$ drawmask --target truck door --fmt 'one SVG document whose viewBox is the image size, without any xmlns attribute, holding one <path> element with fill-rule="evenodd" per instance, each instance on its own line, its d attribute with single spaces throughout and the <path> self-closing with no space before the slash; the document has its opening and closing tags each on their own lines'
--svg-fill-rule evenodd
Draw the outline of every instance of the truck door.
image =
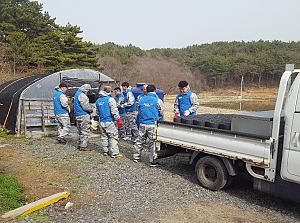
<svg viewBox="0 0 300 223">
<path fill-rule="evenodd" d="M 300 94 L 299 87 L 299 75 L 298 75 L 291 89 L 290 94 L 286 102 L 285 109 L 285 131 L 284 138 L 282 159 L 281 168 L 281 177 L 286 180 L 295 182 L 300 183 L 300 101 L 299 92 Z"/>
<path fill-rule="evenodd" d="M 297 178 L 300 177 L 300 170 L 299 166 L 300 162 L 300 114 L 299 112 L 295 112 L 293 115 L 292 125 L 291 128 L 290 141 L 288 157 L 287 162 L 287 169 L 288 173 L 289 173 L 294 176 L 294 177 L 290 176 L 293 178 Z"/>
</svg>

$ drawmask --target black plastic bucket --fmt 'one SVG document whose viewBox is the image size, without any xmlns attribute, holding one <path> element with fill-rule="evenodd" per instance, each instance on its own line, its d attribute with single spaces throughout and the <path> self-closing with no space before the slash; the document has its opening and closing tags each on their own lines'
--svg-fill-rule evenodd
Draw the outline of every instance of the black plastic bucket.
<svg viewBox="0 0 300 223">
<path fill-rule="evenodd" d="M 182 123 L 186 124 L 193 125 L 193 119 L 190 119 L 182 118 Z"/>
<path fill-rule="evenodd" d="M 179 123 L 181 123 L 181 118 L 179 117 L 174 118 L 176 117 L 174 117 L 173 121 Z"/>
<path fill-rule="evenodd" d="M 194 125 L 201 126 L 206 126 L 206 121 L 204 121 L 194 120 L 193 123 Z"/>
<path fill-rule="evenodd" d="M 218 129 L 219 127 L 219 123 L 206 122 L 206 126 L 211 128 L 215 128 Z"/>
</svg>

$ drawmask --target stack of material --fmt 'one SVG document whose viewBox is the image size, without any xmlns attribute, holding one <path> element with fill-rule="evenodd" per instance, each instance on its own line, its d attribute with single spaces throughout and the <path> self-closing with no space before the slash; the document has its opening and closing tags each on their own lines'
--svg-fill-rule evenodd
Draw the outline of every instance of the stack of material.
<svg viewBox="0 0 300 223">
<path fill-rule="evenodd" d="M 207 127 L 221 129 L 229 130 L 231 129 L 231 125 L 232 115 L 230 114 L 203 114 L 201 115 L 195 115 L 183 117 L 174 118 L 174 122 L 177 122 L 185 124 L 202 126 Z"/>
</svg>

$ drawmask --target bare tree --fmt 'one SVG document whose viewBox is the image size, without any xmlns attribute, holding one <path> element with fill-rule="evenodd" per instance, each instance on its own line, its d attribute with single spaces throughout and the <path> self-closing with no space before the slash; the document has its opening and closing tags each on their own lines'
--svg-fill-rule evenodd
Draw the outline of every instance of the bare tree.
<svg viewBox="0 0 300 223">
<path fill-rule="evenodd" d="M 120 62 L 120 60 L 113 57 L 103 57 L 98 60 L 98 64 L 99 62 L 104 68 L 103 74 L 104 73 L 111 78 L 115 80 L 117 80 L 121 82 L 128 81 L 129 75 L 128 68 Z"/>
<path fill-rule="evenodd" d="M 250 69 L 249 68 L 248 64 L 246 63 L 240 63 L 235 70 L 235 72 L 234 72 L 236 77 L 242 77 L 240 78 L 244 79 L 244 77 L 248 74 Z"/>
<path fill-rule="evenodd" d="M 201 87 L 201 81 L 198 77 L 196 80 L 195 76 L 189 69 L 185 68 L 178 62 L 174 59 L 170 59 L 163 60 L 155 59 L 147 57 L 143 58 L 139 57 L 133 57 L 131 58 L 134 69 L 131 75 L 131 82 L 134 83 L 145 82 L 153 84 L 161 88 L 165 93 L 170 94 L 178 93 L 178 82 L 182 80 L 186 80 L 190 85 L 193 91 L 199 92 Z"/>
</svg>

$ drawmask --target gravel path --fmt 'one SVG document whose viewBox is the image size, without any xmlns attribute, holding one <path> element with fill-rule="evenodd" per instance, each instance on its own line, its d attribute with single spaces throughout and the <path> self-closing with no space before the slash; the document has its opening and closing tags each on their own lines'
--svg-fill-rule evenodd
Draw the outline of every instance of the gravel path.
<svg viewBox="0 0 300 223">
<path fill-rule="evenodd" d="M 207 190 L 199 186 L 194 171 L 194 166 L 189 165 L 187 158 L 166 158 L 161 160 L 162 167 L 149 167 L 148 152 L 145 148 L 141 164 L 132 162 L 132 153 L 133 143 L 119 141 L 120 151 L 124 157 L 113 159 L 102 155 L 100 138 L 89 138 L 89 146 L 92 152 L 83 152 L 76 149 L 76 138 L 69 138 L 66 145 L 56 144 L 55 138 L 27 139 L 12 141 L 8 144 L 14 147 L 23 149 L 36 158 L 43 159 L 43 163 L 49 165 L 56 165 L 58 170 L 61 166 L 72 168 L 78 174 L 75 178 L 63 180 L 56 186 L 66 191 L 73 191 L 67 201 L 74 202 L 74 206 L 65 210 L 62 200 L 37 212 L 37 216 L 33 217 L 36 213 L 25 216 L 21 221 L 26 222 L 117 222 L 165 222 L 165 217 L 169 218 L 173 213 L 191 205 L 203 206 L 210 204 L 225 205 L 224 214 L 226 214 L 226 207 L 233 207 L 240 211 L 263 216 L 271 222 L 300 222 L 299 204 L 277 198 L 273 196 L 261 193 L 252 189 L 252 182 L 247 178 L 238 176 L 231 187 L 217 192 Z M 207 222 L 223 222 L 217 219 L 212 220 L 208 219 Z M 242 222 L 242 220 L 236 220 L 228 219 L 229 222 Z M 79 199 L 72 200 L 75 192 Z M 244 222 L 257 222 L 257 219 L 249 220 Z M 174 219 L 174 222 L 182 222 L 178 219 Z M 50 185 L 43 185 L 45 188 Z"/>
</svg>

